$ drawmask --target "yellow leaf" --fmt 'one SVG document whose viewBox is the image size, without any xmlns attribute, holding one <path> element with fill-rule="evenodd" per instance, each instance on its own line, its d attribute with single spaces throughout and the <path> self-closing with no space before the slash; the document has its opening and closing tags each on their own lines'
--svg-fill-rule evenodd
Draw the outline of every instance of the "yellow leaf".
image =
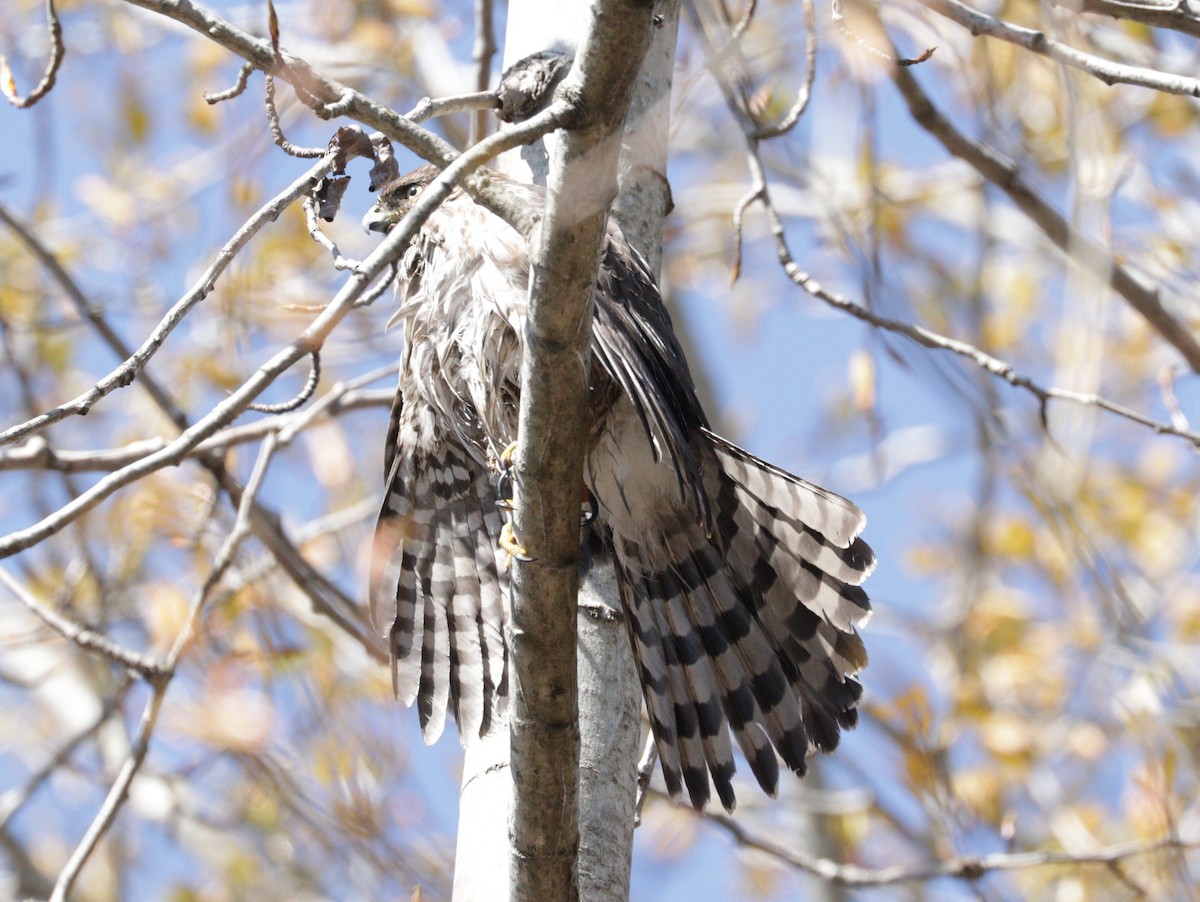
<svg viewBox="0 0 1200 902">
<path fill-rule="evenodd" d="M 851 354 L 848 364 L 848 377 L 856 410 L 862 413 L 868 413 L 874 410 L 876 403 L 876 378 L 873 358 L 864 349 L 857 349 Z"/>
<path fill-rule="evenodd" d="M 1009 760 L 1015 763 L 1027 760 L 1034 751 L 1036 736 L 1029 722 L 1019 715 L 1005 712 L 997 712 L 984 721 L 980 728 L 980 737 L 984 746 L 998 757 Z"/>
<path fill-rule="evenodd" d="M 0 90 L 10 102 L 17 102 L 19 97 L 14 77 L 6 56 L 0 55 Z"/>
</svg>

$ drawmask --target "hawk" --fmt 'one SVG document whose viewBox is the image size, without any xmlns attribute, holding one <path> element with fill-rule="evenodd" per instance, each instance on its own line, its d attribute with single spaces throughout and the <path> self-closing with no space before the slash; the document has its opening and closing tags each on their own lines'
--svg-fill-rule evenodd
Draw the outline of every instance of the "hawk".
<svg viewBox="0 0 1200 902">
<path fill-rule="evenodd" d="M 867 662 L 858 630 L 871 614 L 862 583 L 875 564 L 872 552 L 859 536 L 866 518 L 853 503 L 750 454 L 711 431 L 649 266 L 610 221 L 595 286 L 590 388 L 591 426 L 583 482 L 594 500 L 595 514 L 582 528 L 581 542 L 611 557 L 667 789 L 677 799 L 685 789 L 697 810 L 708 803 L 712 786 L 727 811 L 734 807 L 732 734 L 763 790 L 776 794 L 780 762 L 803 776 L 809 751 L 834 749 L 841 729 L 855 726 L 862 685 L 853 677 Z M 530 265 L 527 244 L 520 234 L 457 188 L 426 222 L 402 255 L 397 281 L 404 346 L 385 449 L 386 492 L 375 534 L 369 593 L 371 621 L 392 648 L 394 690 L 407 706 L 416 702 L 425 741 L 434 742 L 453 712 L 464 745 L 502 720 L 507 704 L 508 577 L 505 556 L 497 545 L 505 520 L 497 505 L 494 469 L 498 455 L 517 438 L 519 379 Z M 439 172 L 426 165 L 388 184 L 362 222 L 368 230 L 387 232 Z M 533 206 L 544 204 L 544 190 L 504 180 Z"/>
</svg>

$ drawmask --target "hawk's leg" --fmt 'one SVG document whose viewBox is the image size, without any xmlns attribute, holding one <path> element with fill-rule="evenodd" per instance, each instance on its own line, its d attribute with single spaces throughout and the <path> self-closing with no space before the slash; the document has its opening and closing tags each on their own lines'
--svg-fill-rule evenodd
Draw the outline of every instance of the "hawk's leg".
<svg viewBox="0 0 1200 902">
<path fill-rule="evenodd" d="M 534 560 L 519 541 L 514 533 L 510 514 L 514 509 L 514 502 L 512 498 L 512 481 L 513 459 L 518 446 L 517 442 L 511 442 L 495 459 L 492 466 L 497 475 L 496 491 L 497 493 L 496 506 L 505 513 L 506 519 L 498 539 L 498 544 L 509 556 L 508 564 L 514 558 L 523 562 L 529 562 Z"/>
<path fill-rule="evenodd" d="M 497 545 L 509 555 L 509 564 L 513 558 L 524 562 L 531 562 L 536 559 L 529 556 L 524 546 L 520 544 L 515 535 L 511 521 L 507 521 L 503 524 Z"/>
<path fill-rule="evenodd" d="M 496 490 L 496 506 L 507 514 L 514 510 L 514 501 L 512 497 L 512 482 L 513 460 L 519 443 L 513 441 L 495 457 L 491 466 L 497 475 Z M 518 540 L 510 519 L 504 523 L 498 542 L 499 546 L 513 558 L 526 562 L 533 560 Z M 597 501 L 586 485 L 582 490 L 582 503 L 581 526 L 586 526 L 595 519 L 598 510 Z"/>
</svg>

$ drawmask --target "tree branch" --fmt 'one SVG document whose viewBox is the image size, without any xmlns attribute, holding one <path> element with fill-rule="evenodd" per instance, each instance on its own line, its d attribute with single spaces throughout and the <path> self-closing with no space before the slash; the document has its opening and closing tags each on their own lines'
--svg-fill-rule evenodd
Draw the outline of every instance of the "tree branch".
<svg viewBox="0 0 1200 902">
<path fill-rule="evenodd" d="M 362 94 L 320 73 L 303 60 L 281 49 L 277 58 L 270 41 L 253 36 L 190 0 L 124 0 L 130 4 L 164 16 L 192 29 L 262 70 L 289 83 L 326 106 L 336 104 L 339 112 L 379 131 L 437 165 L 447 167 L 459 154 L 449 143 L 394 111 L 379 104 Z M 522 201 L 484 172 L 462 180 L 462 187 L 478 202 L 526 235 L 531 234 L 537 219 Z"/>
<path fill-rule="evenodd" d="M 475 0 L 475 39 L 471 58 L 476 68 L 475 76 L 477 96 L 486 97 L 489 91 L 491 69 L 496 50 L 493 7 L 493 0 Z M 485 109 L 476 109 L 470 117 L 469 144 L 476 144 L 487 132 L 488 120 Z M 494 101 L 493 108 L 499 105 L 498 98 L 493 94 Z"/>
<path fill-rule="evenodd" d="M 322 160 L 269 201 L 244 223 L 221 249 L 213 262 L 191 289 L 180 298 L 138 350 L 84 394 L 73 400 L 0 433 L 0 445 L 18 441 L 72 415 L 82 415 L 91 410 L 95 403 L 116 389 L 129 385 L 139 374 L 174 329 L 195 305 L 204 300 L 213 289 L 217 280 L 248 241 L 264 226 L 278 217 L 284 208 L 310 189 L 317 179 L 333 165 L 334 155 L 328 154 Z M 68 289 L 68 297 L 75 295 Z M 11 226 L 13 221 L 4 217 Z"/>
<path fill-rule="evenodd" d="M 635 78 L 649 43 L 653 4 L 644 0 L 600 0 L 592 8 L 591 26 L 559 91 L 582 117 L 564 136 L 551 173 L 543 225 L 532 244 L 532 275 L 521 379 L 515 528 L 535 561 L 517 563 L 513 577 L 511 759 L 514 781 L 510 899 L 578 899 L 576 864 L 579 731 L 577 716 L 576 603 L 580 546 L 579 505 L 588 422 L 592 297 L 609 204 L 615 195 L 621 131 Z"/>
<path fill-rule="evenodd" d="M 925 883 L 946 877 L 975 882 L 994 872 L 1056 866 L 1112 865 L 1133 857 L 1171 850 L 1183 851 L 1200 848 L 1200 843 L 1170 836 L 1154 840 L 1131 842 L 1082 853 L 1053 850 L 954 856 L 930 867 L 910 869 L 898 865 L 874 869 L 801 854 L 777 841 L 753 833 L 724 813 L 708 812 L 702 818 L 721 827 L 740 845 L 766 853 L 776 860 L 839 885 L 857 887 Z M 652 788 L 653 795 L 665 798 L 661 791 Z"/>
<path fill-rule="evenodd" d="M 971 165 L 982 177 L 1005 192 L 1015 205 L 1030 218 L 1069 260 L 1095 273 L 1114 289 L 1166 341 L 1179 351 L 1193 371 L 1200 372 L 1200 345 L 1190 329 L 1170 314 L 1163 306 L 1157 291 L 1112 258 L 1111 254 L 1094 239 L 1052 207 L 1019 173 L 1016 166 L 993 149 L 968 138 L 938 111 L 916 80 L 909 67 L 891 66 L 891 76 L 905 101 L 914 120 L 943 145 L 948 152 Z"/>
<path fill-rule="evenodd" d="M 1167 4 L 1148 2 L 1126 2 L 1122 0 L 1051 0 L 1052 5 L 1066 7 L 1072 12 L 1082 12 L 1108 16 L 1115 19 L 1131 21 L 1154 27 L 1164 28 L 1195 37 L 1200 37 L 1200 19 L 1189 11 L 1189 4 L 1181 0 Z"/>
<path fill-rule="evenodd" d="M 84 650 L 98 654 L 112 663 L 125 668 L 150 682 L 160 680 L 165 674 L 163 666 L 148 656 L 131 651 L 102 635 L 62 615 L 43 604 L 24 588 L 5 569 L 0 569 L 0 583 L 32 613 L 61 636 Z"/>
<path fill-rule="evenodd" d="M 1011 43 L 1093 76 L 1108 85 L 1127 84 L 1184 96 L 1200 96 L 1200 80 L 1193 77 L 1174 75 L 1147 68 L 1121 64 L 1073 48 L 1050 37 L 1043 31 L 1017 26 L 975 10 L 956 0 L 918 0 L 922 5 L 933 10 L 965 27 L 975 36 L 984 35 Z"/>
<path fill-rule="evenodd" d="M 28 108 L 34 105 L 53 89 L 59 69 L 65 55 L 65 44 L 62 31 L 53 0 L 46 0 L 47 22 L 51 46 L 46 68 L 43 77 L 30 93 L 22 98 L 17 91 L 13 75 L 6 57 L 0 55 L 0 91 L 12 105 L 21 108 Z"/>
</svg>

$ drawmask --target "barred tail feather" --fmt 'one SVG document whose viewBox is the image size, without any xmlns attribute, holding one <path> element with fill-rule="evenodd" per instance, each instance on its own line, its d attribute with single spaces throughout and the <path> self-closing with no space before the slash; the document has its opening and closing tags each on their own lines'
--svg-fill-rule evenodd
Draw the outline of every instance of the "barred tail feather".
<svg viewBox="0 0 1200 902">
<path fill-rule="evenodd" d="M 480 586 L 475 564 L 469 509 L 473 498 L 457 499 L 451 510 L 451 547 L 453 559 L 453 596 L 450 603 L 449 623 L 451 640 L 451 664 L 450 705 L 461 734 L 465 736 L 478 735 L 487 692 L 480 618 Z"/>
<path fill-rule="evenodd" d="M 795 477 L 702 430 L 693 431 L 693 447 L 704 462 L 704 489 L 715 511 L 712 532 L 681 498 L 678 510 L 662 509 L 662 498 L 639 503 L 638 482 L 623 495 L 624 506 L 606 506 L 630 630 L 669 791 L 677 797 L 685 786 L 694 807 L 703 808 L 713 788 L 727 810 L 734 807 L 732 746 L 725 731 L 727 724 L 761 787 L 770 794 L 777 792 L 780 764 L 803 776 L 809 751 L 836 747 L 841 730 L 854 726 L 861 687 L 852 676 L 866 664 L 865 650 L 855 630 L 869 618 L 870 604 L 860 585 L 875 564 L 870 548 L 858 537 L 866 519 L 850 501 Z"/>
<path fill-rule="evenodd" d="M 620 558 L 614 558 L 622 604 L 626 614 L 626 623 L 638 669 L 652 731 L 657 740 L 660 763 L 668 793 L 677 800 L 683 792 L 682 773 L 673 702 L 673 689 L 662 643 L 662 631 L 644 593 L 634 591 L 631 575 L 622 569 Z"/>
<path fill-rule="evenodd" d="M 719 682 L 709 650 L 701 638 L 705 630 L 695 628 L 710 611 L 699 612 L 691 596 L 687 595 L 671 572 L 666 572 L 651 582 L 665 603 L 664 612 L 669 635 L 675 646 L 677 660 L 682 664 L 680 672 L 688 697 L 695 714 L 709 774 L 701 774 L 703 786 L 688 787 L 694 805 L 699 801 L 701 808 L 708 799 L 709 775 L 724 806 L 730 810 L 735 802 L 731 782 L 735 769 L 731 744 L 723 713 L 722 701 L 726 694 L 724 681 Z"/>
<path fill-rule="evenodd" d="M 710 569 L 721 566 L 720 555 L 712 545 L 697 543 L 689 558 L 696 577 L 704 580 L 693 592 L 693 597 L 707 597 L 720 637 L 728 648 L 725 654 L 726 690 L 724 696 L 726 714 L 756 778 L 767 793 L 773 795 L 777 792 L 778 770 L 775 751 L 793 773 L 804 774 L 808 740 L 800 715 L 800 701 L 777 645 L 738 592 L 727 571 Z"/>
<path fill-rule="evenodd" d="M 461 449 L 443 445 L 440 456 L 396 457 L 375 535 L 369 597 L 373 626 L 388 639 L 392 651 L 394 692 L 407 706 L 416 703 L 425 742 L 432 743 L 443 733 L 447 711 L 454 713 L 463 743 L 486 733 L 503 713 L 506 693 L 502 570 L 496 566 L 491 547 L 501 527 L 492 502 L 490 480 Z"/>
<path fill-rule="evenodd" d="M 775 730 L 773 736 L 766 730 L 746 729 L 749 724 L 768 722 L 759 700 L 766 695 L 757 679 L 746 677 L 753 672 L 742 642 L 755 631 L 746 622 L 744 610 L 738 604 L 718 604 L 693 557 L 689 556 L 681 564 L 679 570 L 687 584 L 694 587 L 686 599 L 708 656 L 713 661 L 720 678 L 722 708 L 741 750 L 763 790 L 773 796 L 777 792 L 779 771 L 777 758 L 771 743 L 775 738 L 784 743 L 781 731 Z M 735 800 L 730 786 L 727 793 L 721 793 L 718 783 L 718 792 L 726 809 L 732 810 Z M 782 674 L 774 673 L 775 678 L 782 679 Z"/>
<path fill-rule="evenodd" d="M 709 434 L 717 464 L 708 482 L 716 496 L 728 569 L 739 578 L 742 593 L 751 600 L 767 631 L 777 638 L 784 656 L 794 669 L 796 689 L 804 699 L 804 722 L 814 746 L 829 751 L 838 744 L 839 729 L 854 726 L 861 687 L 852 677 L 867 664 L 866 651 L 856 631 L 868 621 L 872 609 L 861 584 L 874 568 L 874 554 L 858 535 L 866 519 L 853 503 L 769 464 L 723 440 Z"/>
<path fill-rule="evenodd" d="M 488 480 L 477 480 L 475 487 L 475 504 L 471 509 L 473 517 L 478 512 L 479 525 L 472 528 L 475 570 L 480 582 L 479 611 L 480 631 L 485 677 L 485 703 L 478 735 L 486 735 L 492 727 L 507 717 L 508 697 L 507 663 L 508 648 L 504 630 L 509 618 L 507 606 L 507 572 L 500 561 L 497 543 L 503 525 L 501 516 L 495 505 L 494 490 Z M 472 738 L 475 734 L 464 733 L 464 739 Z"/>
</svg>

